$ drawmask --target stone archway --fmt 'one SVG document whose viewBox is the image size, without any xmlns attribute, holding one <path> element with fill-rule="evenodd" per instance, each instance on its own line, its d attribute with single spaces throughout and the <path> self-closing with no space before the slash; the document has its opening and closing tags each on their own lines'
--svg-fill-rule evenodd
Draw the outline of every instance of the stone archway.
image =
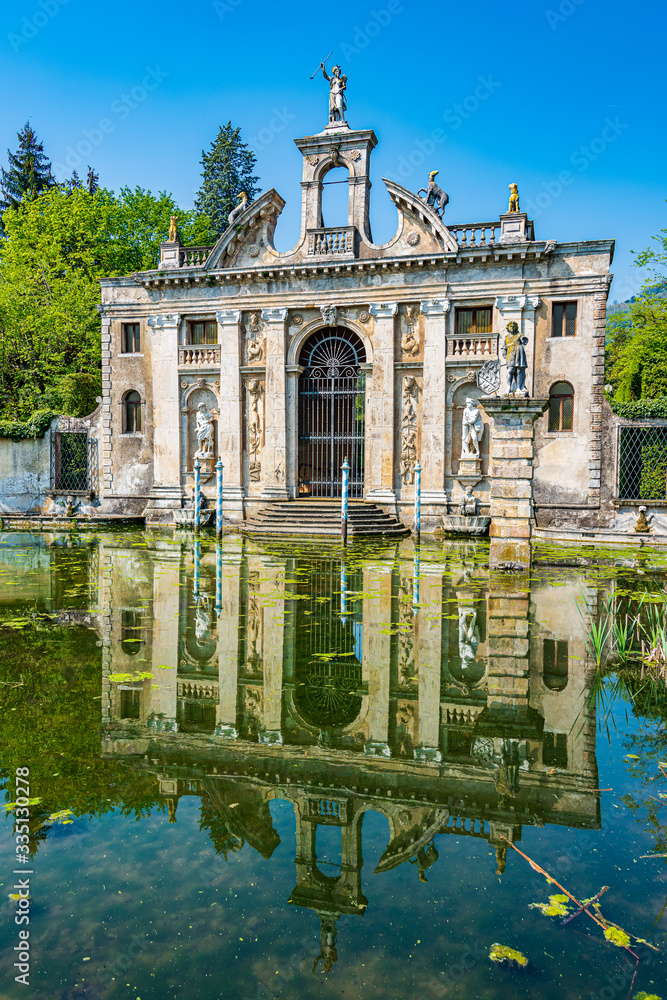
<svg viewBox="0 0 667 1000">
<path fill-rule="evenodd" d="M 346 456 L 350 465 L 350 497 L 363 497 L 364 479 L 365 379 L 361 366 L 366 360 L 365 346 L 358 334 L 344 327 L 325 327 L 311 334 L 300 349 L 299 364 L 303 369 L 298 386 L 298 464 L 297 473 L 298 493 L 300 497 L 340 497 L 342 477 L 341 467 Z"/>
</svg>

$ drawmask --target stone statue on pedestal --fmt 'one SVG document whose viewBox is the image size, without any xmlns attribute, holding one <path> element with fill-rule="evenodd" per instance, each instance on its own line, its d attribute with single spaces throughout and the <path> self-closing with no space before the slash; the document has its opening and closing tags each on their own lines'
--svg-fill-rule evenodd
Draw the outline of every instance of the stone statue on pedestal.
<svg viewBox="0 0 667 1000">
<path fill-rule="evenodd" d="M 215 451 L 214 444 L 214 428 L 213 415 L 204 402 L 198 406 L 195 429 L 198 445 L 198 449 L 193 458 L 203 460 L 213 460 Z"/>
<path fill-rule="evenodd" d="M 527 361 L 525 346 L 528 342 L 528 338 L 520 334 L 518 324 L 513 321 L 507 324 L 505 337 L 501 347 L 501 352 L 503 359 L 507 365 L 509 380 L 509 394 L 521 394 L 527 398 L 528 394 L 525 385 Z"/>
<path fill-rule="evenodd" d="M 170 223 L 168 239 L 169 242 L 178 242 L 178 231 L 177 227 L 178 223 L 178 217 L 175 215 L 170 215 Z"/>
<path fill-rule="evenodd" d="M 517 213 L 520 211 L 519 204 L 519 198 L 518 185 L 514 183 L 509 184 L 510 196 L 508 209 L 508 213 Z"/>
<path fill-rule="evenodd" d="M 462 422 L 462 446 L 461 457 L 466 458 L 470 457 L 475 458 L 480 458 L 480 444 L 483 433 L 483 421 L 480 411 L 473 398 L 466 398 L 466 405 L 463 413 Z"/>
<path fill-rule="evenodd" d="M 461 498 L 459 505 L 459 512 L 461 516 L 468 517 L 476 517 L 478 513 L 479 502 L 472 492 L 472 486 L 468 485 L 465 489 L 465 491 Z"/>
<path fill-rule="evenodd" d="M 321 62 L 320 67 L 325 79 L 330 85 L 329 110 L 329 122 L 344 122 L 347 108 L 345 97 L 347 79 L 346 75 L 342 75 L 340 66 L 334 66 L 331 78 L 326 71 L 325 64 Z"/>
</svg>

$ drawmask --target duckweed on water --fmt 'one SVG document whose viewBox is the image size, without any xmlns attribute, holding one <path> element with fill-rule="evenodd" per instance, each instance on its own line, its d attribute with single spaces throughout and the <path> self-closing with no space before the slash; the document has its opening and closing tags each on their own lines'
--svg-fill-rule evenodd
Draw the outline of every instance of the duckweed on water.
<svg viewBox="0 0 667 1000">
<path fill-rule="evenodd" d="M 570 909 L 564 904 L 568 902 L 568 897 L 564 895 L 558 894 L 549 896 L 549 903 L 534 903 L 530 904 L 530 908 L 537 908 L 546 916 L 566 916 Z"/>
<path fill-rule="evenodd" d="M 497 963 L 501 963 L 505 962 L 514 963 L 525 968 L 528 964 L 528 959 L 520 952 L 508 946 L 504 946 L 496 943 L 491 946 L 489 956 L 490 960 Z"/>
</svg>

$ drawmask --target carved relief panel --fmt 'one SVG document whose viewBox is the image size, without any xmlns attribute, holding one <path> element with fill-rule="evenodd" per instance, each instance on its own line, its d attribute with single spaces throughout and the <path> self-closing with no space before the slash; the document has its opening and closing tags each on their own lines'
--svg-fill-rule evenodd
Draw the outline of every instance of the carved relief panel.
<svg viewBox="0 0 667 1000">
<path fill-rule="evenodd" d="M 251 483 L 261 481 L 261 463 L 264 440 L 264 381 L 259 379 L 249 379 L 246 383 L 246 446 L 248 461 L 248 477 Z"/>
<path fill-rule="evenodd" d="M 400 339 L 400 346 L 399 359 L 406 361 L 422 360 L 422 341 L 420 315 L 420 304 L 410 304 L 401 307 L 399 327 Z"/>
<path fill-rule="evenodd" d="M 266 351 L 266 338 L 264 332 L 264 324 L 260 312 L 256 311 L 247 315 L 244 323 L 245 337 L 245 362 L 249 365 L 261 365 L 265 363 Z"/>
<path fill-rule="evenodd" d="M 418 456 L 418 440 L 419 414 L 421 394 L 421 384 L 423 380 L 412 374 L 406 374 L 401 377 L 400 453 L 399 470 L 401 482 L 404 486 L 413 485 L 415 480 L 415 468 Z"/>
</svg>

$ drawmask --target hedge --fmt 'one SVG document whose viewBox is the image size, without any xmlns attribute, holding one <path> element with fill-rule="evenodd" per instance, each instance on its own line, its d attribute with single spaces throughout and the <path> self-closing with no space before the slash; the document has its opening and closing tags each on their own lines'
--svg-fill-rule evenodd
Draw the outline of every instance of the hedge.
<svg viewBox="0 0 667 1000">
<path fill-rule="evenodd" d="M 18 440 L 43 437 L 53 418 L 59 415 L 51 410 L 40 410 L 35 412 L 29 420 L 24 422 L 9 420 L 0 420 L 0 438 Z"/>
</svg>

